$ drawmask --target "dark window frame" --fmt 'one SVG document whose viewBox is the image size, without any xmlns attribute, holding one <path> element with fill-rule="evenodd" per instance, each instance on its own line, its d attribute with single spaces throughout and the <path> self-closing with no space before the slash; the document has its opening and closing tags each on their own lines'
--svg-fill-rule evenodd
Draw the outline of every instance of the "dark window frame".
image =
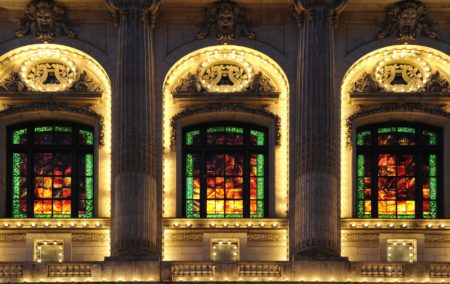
<svg viewBox="0 0 450 284">
<path fill-rule="evenodd" d="M 372 216 L 369 218 L 374 219 L 378 218 L 378 155 L 382 153 L 385 154 L 407 154 L 411 153 L 415 154 L 418 159 L 415 166 L 415 205 L 415 219 L 425 219 L 423 216 L 423 192 L 421 186 L 423 177 L 421 168 L 424 163 L 423 156 L 427 154 L 436 154 L 437 158 L 437 195 L 436 200 L 437 208 L 436 219 L 443 217 L 444 200 L 443 185 L 443 129 L 438 127 L 421 123 L 417 123 L 401 121 L 391 121 L 360 126 L 356 128 L 355 144 L 355 174 L 358 170 L 357 161 L 359 155 L 371 155 L 372 161 L 372 166 L 371 175 L 373 180 L 371 190 Z M 416 145 L 412 146 L 402 146 L 398 145 L 380 146 L 377 141 L 378 129 L 386 127 L 408 127 L 415 128 L 416 132 Z M 437 141 L 437 145 L 422 145 L 423 137 L 422 130 L 428 130 L 436 133 Z M 361 146 L 357 145 L 357 137 L 359 132 L 367 131 L 371 131 L 371 145 Z M 358 219 L 358 198 L 357 194 L 358 190 L 358 186 L 357 182 L 358 178 L 356 173 L 354 184 L 355 189 L 354 192 L 355 207 L 354 216 Z"/>
<path fill-rule="evenodd" d="M 80 154 L 93 154 L 93 196 L 92 200 L 93 204 L 93 219 L 96 215 L 96 181 L 97 177 L 96 154 L 95 130 L 93 126 L 85 124 L 74 122 L 59 120 L 40 120 L 13 124 L 8 126 L 6 131 L 7 135 L 6 147 L 7 159 L 6 171 L 7 175 L 6 212 L 7 216 L 13 218 L 13 190 L 12 186 L 13 182 L 13 176 L 12 153 L 25 153 L 28 161 L 27 164 L 27 218 L 32 218 L 47 219 L 58 218 L 53 216 L 46 218 L 34 217 L 34 186 L 33 182 L 35 176 L 33 172 L 34 161 L 33 158 L 34 153 L 65 153 L 72 152 L 71 193 L 71 216 L 68 218 L 84 218 L 78 216 L 79 204 L 79 184 L 81 180 L 78 170 L 80 163 Z M 34 137 L 32 129 L 36 127 L 43 127 L 45 126 L 59 126 L 72 128 L 72 144 L 68 145 L 59 144 L 59 145 L 50 144 L 46 145 L 34 144 Z M 25 145 L 17 144 L 13 144 L 12 139 L 14 131 L 20 129 L 28 128 L 27 135 L 28 143 Z M 84 145 L 80 143 L 79 129 L 91 131 L 94 136 L 94 141 L 93 145 Z"/>
<path fill-rule="evenodd" d="M 269 154 L 271 147 L 269 144 L 269 131 L 268 127 L 254 124 L 232 121 L 219 121 L 215 122 L 201 123 L 187 126 L 182 129 L 181 171 L 182 181 L 182 202 L 181 207 L 182 213 L 182 217 L 186 218 L 186 154 L 201 154 L 201 162 L 200 160 L 201 170 L 200 209 L 200 219 L 207 218 L 206 209 L 207 194 L 206 185 L 206 152 L 214 153 L 223 152 L 240 153 L 244 153 L 244 162 L 246 163 L 243 170 L 244 174 L 243 199 L 243 214 L 242 218 L 250 218 L 250 186 L 249 181 L 250 179 L 248 159 L 248 154 L 264 154 L 264 215 L 262 218 L 269 218 L 269 198 L 270 194 L 269 185 Z M 206 129 L 210 127 L 226 127 L 224 126 L 244 128 L 244 146 L 220 146 L 206 145 Z M 264 146 L 250 146 L 250 129 L 260 131 L 264 133 Z M 200 130 L 201 141 L 201 145 L 197 146 L 186 145 L 186 133 L 195 130 Z M 220 219 L 233 219 L 226 216 Z"/>
</svg>

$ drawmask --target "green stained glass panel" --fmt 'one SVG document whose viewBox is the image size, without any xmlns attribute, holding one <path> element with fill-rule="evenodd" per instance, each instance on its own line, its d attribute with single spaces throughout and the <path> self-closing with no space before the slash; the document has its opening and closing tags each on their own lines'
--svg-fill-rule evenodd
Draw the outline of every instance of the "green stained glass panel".
<svg viewBox="0 0 450 284">
<path fill-rule="evenodd" d="M 80 140 L 80 143 L 84 145 L 94 145 L 94 136 L 92 131 L 82 130 L 80 128 L 79 133 L 81 142 Z"/>
<path fill-rule="evenodd" d="M 264 176 L 264 155 L 262 154 L 258 154 L 257 159 L 257 175 L 260 176 Z"/>
<path fill-rule="evenodd" d="M 53 127 L 47 126 L 43 127 L 38 127 L 34 128 L 34 131 L 38 133 L 43 132 L 49 132 L 53 131 Z"/>
<path fill-rule="evenodd" d="M 386 128 L 380 128 L 378 129 L 378 133 L 389 133 L 396 132 L 396 127 L 388 127 Z"/>
<path fill-rule="evenodd" d="M 186 199 L 193 199 L 193 188 L 194 178 L 192 177 L 187 177 L 186 180 Z"/>
<path fill-rule="evenodd" d="M 59 132 L 71 132 L 72 130 L 72 128 L 71 127 L 67 127 L 55 126 L 54 129 L 54 131 Z"/>
<path fill-rule="evenodd" d="M 193 155 L 191 154 L 187 154 L 186 157 L 186 176 L 193 176 Z"/>
<path fill-rule="evenodd" d="M 93 154 L 86 154 L 85 159 L 85 175 L 88 176 L 92 177 L 94 174 L 94 169 Z"/>
<path fill-rule="evenodd" d="M 437 136 L 435 132 L 427 131 L 423 131 L 423 134 L 427 140 L 426 143 L 426 144 L 434 146 L 437 145 Z"/>
<path fill-rule="evenodd" d="M 365 169 L 365 159 L 364 155 L 358 155 L 357 164 L 357 176 L 360 177 L 364 177 Z"/>
<path fill-rule="evenodd" d="M 258 177 L 257 180 L 257 199 L 264 199 L 264 178 L 262 177 Z"/>
<path fill-rule="evenodd" d="M 359 146 L 368 145 L 372 144 L 370 143 L 370 139 L 371 131 L 367 130 L 368 131 L 363 131 L 358 133 L 357 138 L 357 145 Z"/>
<path fill-rule="evenodd" d="M 414 134 L 415 132 L 415 128 L 405 127 L 398 127 L 397 130 L 398 132 L 403 133 L 409 133 Z"/>
<path fill-rule="evenodd" d="M 24 200 L 21 199 L 21 167 L 27 168 L 27 160 L 25 154 L 17 153 L 13 153 L 12 158 L 13 176 L 12 185 L 13 189 L 12 204 L 12 214 L 13 218 L 26 218 L 26 199 Z"/>
<path fill-rule="evenodd" d="M 256 137 L 256 145 L 259 146 L 264 146 L 265 140 L 264 132 L 254 130 L 250 130 L 250 135 Z"/>
<path fill-rule="evenodd" d="M 430 172 L 430 176 L 436 176 L 437 169 L 436 168 L 437 164 L 436 163 L 437 156 L 435 155 L 429 155 L 429 162 Z"/>
<path fill-rule="evenodd" d="M 195 131 L 190 131 L 186 133 L 186 145 L 193 145 L 194 143 L 194 137 L 198 135 L 200 135 L 200 131 L 198 130 L 193 130 Z"/>
<path fill-rule="evenodd" d="M 17 145 L 20 144 L 25 144 L 28 142 L 27 139 L 27 128 L 13 131 L 13 135 L 12 139 L 13 144 Z"/>
</svg>

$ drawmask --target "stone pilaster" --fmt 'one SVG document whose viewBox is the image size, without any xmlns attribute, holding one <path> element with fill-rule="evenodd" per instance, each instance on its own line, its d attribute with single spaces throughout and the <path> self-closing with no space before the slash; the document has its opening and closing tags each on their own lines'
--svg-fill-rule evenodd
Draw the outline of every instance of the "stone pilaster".
<svg viewBox="0 0 450 284">
<path fill-rule="evenodd" d="M 333 89 L 334 63 L 334 24 L 337 14 L 343 7 L 347 0 L 294 0 L 294 6 L 298 14 L 299 28 L 297 93 L 291 111 L 294 115 L 293 131 L 296 155 L 293 164 L 295 173 L 294 188 L 291 192 L 291 197 L 294 201 L 293 206 L 293 219 L 291 223 L 291 227 L 294 244 L 293 257 L 297 259 L 304 257 L 340 257 L 339 192 L 339 174 L 340 162 L 339 157 L 340 117 L 340 98 L 334 95 Z"/>
<path fill-rule="evenodd" d="M 124 257 L 158 259 L 160 254 L 157 249 L 158 223 L 159 214 L 157 203 L 156 155 L 157 147 L 155 135 L 157 113 L 154 86 L 153 27 L 156 13 L 159 6 L 159 0 L 107 0 L 109 7 L 116 13 L 118 26 L 117 74 L 112 97 L 112 191 L 111 257 Z"/>
</svg>

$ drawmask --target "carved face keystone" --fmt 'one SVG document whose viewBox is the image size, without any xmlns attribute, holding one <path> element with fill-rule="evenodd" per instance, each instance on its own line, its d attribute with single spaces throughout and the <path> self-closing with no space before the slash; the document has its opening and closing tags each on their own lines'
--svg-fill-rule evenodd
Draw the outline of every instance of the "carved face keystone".
<svg viewBox="0 0 450 284">
<path fill-rule="evenodd" d="M 221 32 L 230 32 L 233 30 L 234 26 L 234 16 L 232 11 L 228 9 L 225 10 L 224 10 L 219 14 L 218 21 L 218 26 Z"/>
<path fill-rule="evenodd" d="M 47 32 L 51 30 L 53 26 L 53 22 L 52 13 L 49 9 L 43 8 L 36 11 L 36 22 L 40 30 L 43 31 Z"/>
<path fill-rule="evenodd" d="M 400 15 L 399 22 L 399 26 L 400 30 L 411 30 L 415 28 L 417 24 L 417 12 L 415 9 L 409 8 L 404 10 L 403 10 Z"/>
</svg>

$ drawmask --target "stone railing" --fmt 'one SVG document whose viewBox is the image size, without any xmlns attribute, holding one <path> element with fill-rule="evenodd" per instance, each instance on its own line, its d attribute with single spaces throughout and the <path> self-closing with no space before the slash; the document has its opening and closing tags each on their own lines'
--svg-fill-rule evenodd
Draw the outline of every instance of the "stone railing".
<svg viewBox="0 0 450 284">
<path fill-rule="evenodd" d="M 91 275 L 91 265 L 89 264 L 49 264 L 48 267 L 48 277 L 90 277 Z"/>
<path fill-rule="evenodd" d="M 429 277 L 434 278 L 450 278 L 450 264 L 431 264 L 429 268 Z"/>
<path fill-rule="evenodd" d="M 377 263 L 379 264 L 365 264 L 361 266 L 361 276 L 364 277 L 404 277 L 404 272 L 405 270 L 403 265 L 401 264 Z"/>
<path fill-rule="evenodd" d="M 281 277 L 281 266 L 278 264 L 258 264 L 254 263 L 248 264 L 250 263 L 245 263 L 243 264 L 239 264 L 238 270 L 239 272 L 239 276 L 242 277 Z"/>
<path fill-rule="evenodd" d="M 215 272 L 215 265 L 208 263 L 192 263 L 190 264 L 172 264 L 171 269 L 171 273 L 172 277 L 181 277 L 185 276 L 192 277 L 203 277 L 214 276 Z"/>
<path fill-rule="evenodd" d="M 21 264 L 0 264 L 0 278 L 21 278 L 23 275 L 23 265 Z"/>
</svg>

